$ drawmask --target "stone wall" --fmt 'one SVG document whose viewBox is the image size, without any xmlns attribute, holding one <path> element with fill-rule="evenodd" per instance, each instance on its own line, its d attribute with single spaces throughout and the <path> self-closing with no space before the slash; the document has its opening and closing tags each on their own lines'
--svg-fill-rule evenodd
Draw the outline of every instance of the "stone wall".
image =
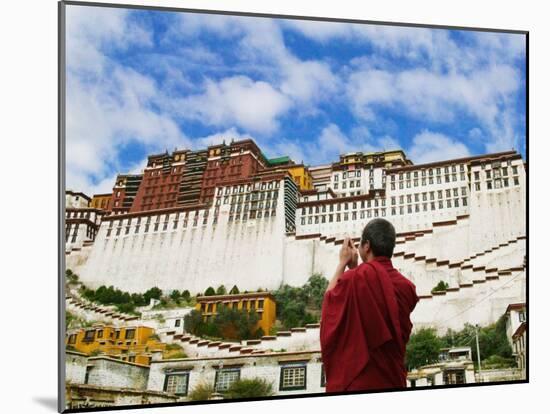
<svg viewBox="0 0 550 414">
<path fill-rule="evenodd" d="M 88 356 L 82 353 L 71 351 L 65 351 L 65 379 L 67 383 L 83 384 L 85 379 L 87 360 L 88 360 Z"/>
<path fill-rule="evenodd" d="M 88 380 L 86 384 L 105 387 L 130 388 L 140 390 L 146 389 L 148 379 L 149 367 L 142 365 L 117 360 L 107 357 L 100 356 L 96 357 L 91 357 L 87 360 L 90 367 L 88 370 Z"/>
<path fill-rule="evenodd" d="M 215 385 L 216 369 L 221 365 L 226 368 L 237 366 L 240 370 L 240 378 L 263 378 L 272 383 L 275 395 L 284 395 L 314 393 L 324 392 L 325 388 L 321 386 L 321 379 L 322 365 L 320 352 L 288 352 L 284 353 L 276 353 L 228 357 L 215 357 L 195 359 L 187 359 L 167 361 L 152 361 L 147 389 L 153 391 L 163 391 L 166 374 L 169 370 L 189 372 L 189 391 L 193 390 L 196 385 L 204 382 Z M 281 367 L 293 364 L 306 365 L 306 389 L 286 391 L 280 389 L 280 383 Z"/>
</svg>

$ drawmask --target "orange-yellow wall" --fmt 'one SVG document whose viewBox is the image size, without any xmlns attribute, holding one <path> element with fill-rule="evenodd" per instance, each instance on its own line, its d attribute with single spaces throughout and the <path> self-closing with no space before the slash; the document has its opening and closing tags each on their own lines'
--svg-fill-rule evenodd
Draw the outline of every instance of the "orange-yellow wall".
<svg viewBox="0 0 550 414">
<path fill-rule="evenodd" d="M 301 190 L 309 190 L 313 189 L 313 179 L 310 172 L 306 167 L 302 166 L 297 166 L 293 167 L 290 167 L 288 170 L 294 180 L 298 185 Z"/>
<path fill-rule="evenodd" d="M 243 309 L 243 300 L 248 302 L 247 310 L 251 310 L 251 306 L 250 302 L 255 301 L 255 308 L 257 312 L 261 317 L 256 327 L 256 329 L 261 327 L 265 335 L 269 335 L 270 330 L 275 322 L 276 316 L 276 304 L 274 300 L 269 297 L 255 298 L 240 297 L 235 299 L 225 299 L 220 302 L 230 302 L 229 306 L 232 306 L 233 301 L 237 301 L 237 309 Z M 212 303 L 212 311 L 208 313 L 208 297 L 201 297 L 195 307 L 199 311 L 202 309 L 201 304 L 205 304 L 205 310 L 202 312 L 204 317 L 212 316 L 217 313 L 217 303 Z M 262 311 L 258 311 L 258 300 L 263 300 L 264 302 Z M 216 300 L 214 297 L 212 300 Z"/>
<path fill-rule="evenodd" d="M 111 198 L 111 194 L 107 195 L 94 195 L 91 200 L 90 207 L 99 209 L 108 210 L 110 209 L 110 206 L 109 206 Z"/>
<path fill-rule="evenodd" d="M 89 355 L 95 351 L 99 351 L 112 356 L 119 356 L 123 360 L 128 360 L 130 353 L 135 354 L 135 363 L 149 364 L 149 356 L 144 354 L 159 349 L 163 351 L 166 345 L 150 337 L 154 334 L 154 329 L 147 327 L 125 327 L 117 328 L 109 326 L 104 327 L 84 328 L 76 332 L 76 339 L 75 343 L 70 343 L 71 335 L 66 336 L 66 346 L 70 346 L 78 351 Z M 95 331 L 93 340 L 89 341 L 85 341 L 85 333 L 92 330 Z M 126 339 L 126 331 L 131 329 L 135 330 L 134 338 L 130 339 Z M 116 331 L 120 332 L 118 340 L 116 337 Z M 103 332 L 102 338 L 98 337 L 100 332 Z"/>
</svg>

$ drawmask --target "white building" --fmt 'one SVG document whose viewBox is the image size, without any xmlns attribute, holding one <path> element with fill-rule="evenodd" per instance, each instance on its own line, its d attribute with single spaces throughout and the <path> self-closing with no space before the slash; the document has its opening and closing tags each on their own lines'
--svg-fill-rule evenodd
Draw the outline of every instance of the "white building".
<svg viewBox="0 0 550 414">
<path fill-rule="evenodd" d="M 75 192 L 68 190 L 65 193 L 65 204 L 66 208 L 84 208 L 89 207 L 91 198 L 85 194 L 80 192 Z"/>
<path fill-rule="evenodd" d="M 393 259 L 394 266 L 415 283 L 421 300 L 412 316 L 415 326 L 435 326 L 443 333 L 447 328 L 460 329 L 466 321 L 485 325 L 496 321 L 510 303 L 525 302 L 526 171 L 521 155 L 512 151 L 413 166 L 401 150 L 370 154 L 352 153 L 344 155 L 328 169 L 327 165 L 310 169 L 316 191 L 299 193 L 291 176 L 263 177 L 258 181 L 216 188 L 212 206 L 194 206 L 103 216 L 94 240 L 67 255 L 67 264 L 90 288 L 108 284 L 132 292 L 143 292 L 155 285 L 166 291 L 187 289 L 193 294 L 204 291 L 208 286 L 237 285 L 240 290 L 276 289 L 283 283 L 301 287 L 314 272 L 331 277 L 337 262 L 339 248 L 345 235 L 357 241 L 367 221 L 383 216 L 394 224 L 399 236 Z M 440 281 L 448 282 L 449 290 L 432 294 L 431 290 Z"/>
<path fill-rule="evenodd" d="M 518 369 L 521 370 L 523 378 L 526 378 L 526 363 L 527 353 L 526 332 L 527 328 L 526 303 L 513 303 L 508 306 L 506 313 L 507 318 L 506 325 L 506 329 L 508 340 L 512 348 L 513 354 L 516 359 Z"/>
<path fill-rule="evenodd" d="M 319 393 L 325 392 L 325 381 L 320 352 L 305 351 L 299 352 L 254 353 L 233 356 L 190 358 L 178 360 L 158 360 L 151 363 L 147 389 L 151 391 L 161 391 L 178 394 L 184 402 L 191 390 L 199 384 L 211 384 L 217 392 L 223 393 L 235 380 L 259 378 L 264 379 L 272 385 L 273 395 L 285 395 Z"/>
</svg>

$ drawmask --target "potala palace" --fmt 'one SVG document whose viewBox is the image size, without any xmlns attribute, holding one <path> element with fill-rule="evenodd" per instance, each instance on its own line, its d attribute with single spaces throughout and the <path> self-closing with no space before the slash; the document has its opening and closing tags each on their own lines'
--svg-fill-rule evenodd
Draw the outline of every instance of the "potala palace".
<svg viewBox="0 0 550 414">
<path fill-rule="evenodd" d="M 330 278 L 337 263 L 339 246 L 348 234 L 357 241 L 365 224 L 374 217 L 384 217 L 393 223 L 399 233 L 392 264 L 416 284 L 420 300 L 412 316 L 415 327 L 432 326 L 444 333 L 448 328 L 459 329 L 467 322 L 484 325 L 496 321 L 506 310 L 509 304 L 525 302 L 526 208 L 526 166 L 519 153 L 510 151 L 416 165 L 400 150 L 371 153 L 347 153 L 331 164 L 311 166 L 296 163 L 287 157 L 268 159 L 251 139 L 212 146 L 200 151 L 178 150 L 150 156 L 142 174 L 117 176 L 112 193 L 88 197 L 82 193 L 66 191 L 66 267 L 72 269 L 87 286 L 113 285 L 128 292 L 142 292 L 156 285 L 164 290 L 186 289 L 193 293 L 203 292 L 209 286 L 238 286 L 240 290 L 277 289 L 282 283 L 301 287 L 314 272 Z M 439 281 L 448 282 L 447 291 L 429 293 Z"/>
</svg>

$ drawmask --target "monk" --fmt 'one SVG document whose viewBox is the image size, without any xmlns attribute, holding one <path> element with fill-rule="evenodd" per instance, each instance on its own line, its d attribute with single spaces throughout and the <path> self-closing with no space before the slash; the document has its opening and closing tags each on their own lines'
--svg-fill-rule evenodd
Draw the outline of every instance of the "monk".
<svg viewBox="0 0 550 414">
<path fill-rule="evenodd" d="M 395 229 L 389 221 L 379 218 L 370 221 L 364 228 L 358 249 L 354 245 L 351 239 L 345 238 L 339 254 L 339 262 L 335 273 L 326 290 L 323 300 L 320 333 L 321 349 L 326 379 L 326 392 L 339 392 L 405 388 L 406 384 L 405 350 L 412 328 L 410 315 L 418 301 L 415 285 L 393 268 L 391 259 L 395 245 L 396 235 Z M 358 266 L 358 255 L 360 255 L 363 263 Z"/>
</svg>

